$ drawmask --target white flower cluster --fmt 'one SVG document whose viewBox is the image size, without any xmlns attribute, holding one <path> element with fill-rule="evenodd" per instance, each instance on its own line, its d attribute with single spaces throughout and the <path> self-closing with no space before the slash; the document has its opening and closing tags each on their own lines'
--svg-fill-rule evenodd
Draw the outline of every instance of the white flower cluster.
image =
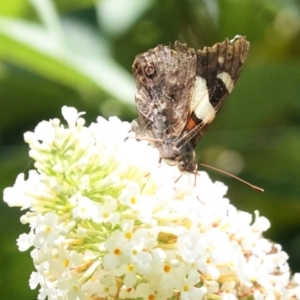
<svg viewBox="0 0 300 300">
<path fill-rule="evenodd" d="M 300 274 L 291 278 L 286 253 L 277 245 L 264 238 L 262 234 L 269 226 L 269 221 L 256 212 L 254 219 L 249 213 L 238 211 L 224 196 L 227 189 L 221 182 L 213 183 L 204 171 L 196 176 L 192 174 L 180 174 L 177 168 L 160 163 L 157 150 L 147 145 L 146 141 L 138 141 L 128 136 L 130 125 L 115 118 L 107 120 L 100 118 L 88 127 L 75 108 L 63 107 L 62 112 L 68 126 L 61 125 L 58 119 L 41 122 L 33 132 L 25 133 L 25 140 L 30 146 L 30 157 L 34 159 L 36 170 L 30 171 L 27 179 L 20 173 L 14 186 L 4 189 L 4 200 L 11 206 L 18 206 L 27 211 L 20 221 L 30 224 L 30 233 L 19 236 L 18 243 L 21 252 L 33 247 L 31 254 L 36 270 L 31 276 L 30 288 L 40 287 L 38 299 L 168 299 L 189 299 L 193 300 L 210 299 L 300 299 Z"/>
</svg>

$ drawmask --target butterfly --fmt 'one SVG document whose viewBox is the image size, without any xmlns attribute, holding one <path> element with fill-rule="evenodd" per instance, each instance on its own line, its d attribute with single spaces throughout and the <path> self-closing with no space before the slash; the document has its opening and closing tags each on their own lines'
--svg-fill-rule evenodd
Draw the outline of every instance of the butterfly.
<svg viewBox="0 0 300 300">
<path fill-rule="evenodd" d="M 177 165 L 180 171 L 196 173 L 197 169 L 194 150 L 197 144 L 208 128 L 236 83 L 245 62 L 249 47 L 249 43 L 244 36 L 237 36 L 231 40 L 227 39 L 210 47 L 199 50 L 192 49 L 176 40 L 173 48 L 162 45 L 136 56 L 133 65 L 133 71 L 137 89 L 135 99 L 138 112 L 138 118 L 132 121 L 131 130 L 135 132 L 137 138 L 148 139 L 158 150 L 161 158 L 171 165 Z"/>
</svg>

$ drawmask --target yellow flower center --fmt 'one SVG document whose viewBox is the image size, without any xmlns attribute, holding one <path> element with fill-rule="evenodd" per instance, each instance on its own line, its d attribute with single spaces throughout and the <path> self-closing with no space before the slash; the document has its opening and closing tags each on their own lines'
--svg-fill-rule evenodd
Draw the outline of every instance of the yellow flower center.
<svg viewBox="0 0 300 300">
<path fill-rule="evenodd" d="M 130 264 L 127 266 L 127 270 L 130 272 L 134 271 L 134 265 Z"/>
<path fill-rule="evenodd" d="M 187 292 L 189 290 L 189 286 L 188 285 L 184 285 L 183 287 L 183 291 Z"/>
<path fill-rule="evenodd" d="M 64 259 L 63 263 L 64 267 L 67 267 L 69 264 L 69 260 L 68 259 Z"/>
<path fill-rule="evenodd" d="M 114 254 L 116 255 L 120 255 L 121 254 L 121 250 L 117 248 L 114 250 Z"/>
<path fill-rule="evenodd" d="M 169 265 L 165 265 L 164 267 L 164 271 L 167 273 L 171 271 L 171 266 Z"/>
<path fill-rule="evenodd" d="M 131 239 L 132 235 L 132 233 L 131 232 L 127 232 L 126 231 L 125 236 L 128 240 Z"/>
</svg>

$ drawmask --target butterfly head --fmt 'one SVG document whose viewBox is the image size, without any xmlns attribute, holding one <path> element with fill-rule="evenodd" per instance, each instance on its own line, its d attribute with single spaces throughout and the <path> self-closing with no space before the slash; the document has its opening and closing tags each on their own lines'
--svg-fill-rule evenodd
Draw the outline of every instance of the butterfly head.
<svg viewBox="0 0 300 300">
<path fill-rule="evenodd" d="M 179 148 L 173 147 L 173 151 L 174 159 L 177 163 L 178 169 L 182 172 L 196 173 L 197 171 L 197 165 L 195 162 L 195 153 L 193 148 L 191 144 L 187 143 L 186 145 L 181 148 Z"/>
</svg>

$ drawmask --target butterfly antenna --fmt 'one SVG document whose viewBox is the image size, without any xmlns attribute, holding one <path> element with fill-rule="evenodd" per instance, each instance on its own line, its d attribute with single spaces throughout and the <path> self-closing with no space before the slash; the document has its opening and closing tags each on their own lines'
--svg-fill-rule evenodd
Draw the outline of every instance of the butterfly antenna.
<svg viewBox="0 0 300 300">
<path fill-rule="evenodd" d="M 200 165 L 204 166 L 205 167 L 219 172 L 224 174 L 237 180 L 249 186 L 253 189 L 260 192 L 264 192 L 264 189 L 261 188 L 257 186 L 253 185 L 250 183 L 232 174 L 217 168 L 213 167 L 212 166 L 201 163 Z"/>
</svg>

